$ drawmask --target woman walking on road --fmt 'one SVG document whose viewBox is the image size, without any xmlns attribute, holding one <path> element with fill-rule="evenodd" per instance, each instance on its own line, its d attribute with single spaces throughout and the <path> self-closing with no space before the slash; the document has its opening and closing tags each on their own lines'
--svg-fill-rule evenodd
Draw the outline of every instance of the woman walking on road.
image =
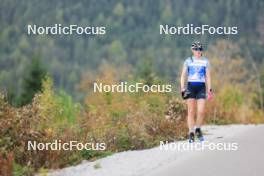
<svg viewBox="0 0 264 176">
<path fill-rule="evenodd" d="M 205 112 L 205 103 L 206 97 L 208 100 L 212 99 L 211 75 L 210 74 L 210 65 L 208 59 L 202 55 L 203 47 L 200 42 L 194 42 L 191 47 L 193 55 L 185 60 L 184 65 L 182 71 L 180 83 L 181 83 L 181 93 L 183 98 L 188 100 L 187 101 L 188 113 L 187 122 L 189 130 L 189 142 L 191 143 L 195 141 L 195 134 L 199 140 L 202 141 L 204 140 L 202 132 L 201 127 L 203 123 Z M 195 114 L 197 108 L 197 117 L 195 122 Z M 184 83 L 187 76 L 187 85 Z"/>
</svg>

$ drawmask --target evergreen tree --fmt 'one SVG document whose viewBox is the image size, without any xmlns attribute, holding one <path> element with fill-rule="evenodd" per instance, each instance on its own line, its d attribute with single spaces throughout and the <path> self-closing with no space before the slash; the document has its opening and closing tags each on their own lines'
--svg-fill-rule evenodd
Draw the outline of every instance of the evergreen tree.
<svg viewBox="0 0 264 176">
<path fill-rule="evenodd" d="M 45 77 L 46 71 L 43 67 L 40 60 L 40 55 L 39 53 L 33 55 L 32 61 L 27 67 L 25 76 L 23 79 L 23 85 L 22 92 L 20 98 L 19 105 L 21 106 L 31 103 L 32 99 L 37 92 L 41 90 L 42 85 L 41 84 L 43 78 Z"/>
<path fill-rule="evenodd" d="M 146 57 L 139 61 L 137 68 L 137 74 L 139 78 L 144 80 L 146 85 L 152 85 L 154 82 L 155 78 L 155 74 L 153 64 L 153 60 L 151 56 L 146 56 Z"/>
</svg>

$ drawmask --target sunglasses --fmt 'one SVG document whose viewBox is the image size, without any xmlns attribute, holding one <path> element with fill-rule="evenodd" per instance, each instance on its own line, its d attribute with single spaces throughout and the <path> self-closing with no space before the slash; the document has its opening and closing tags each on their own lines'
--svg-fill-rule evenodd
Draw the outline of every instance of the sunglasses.
<svg viewBox="0 0 264 176">
<path fill-rule="evenodd" d="M 203 51 L 203 48 L 195 48 L 192 50 L 199 51 Z"/>
</svg>

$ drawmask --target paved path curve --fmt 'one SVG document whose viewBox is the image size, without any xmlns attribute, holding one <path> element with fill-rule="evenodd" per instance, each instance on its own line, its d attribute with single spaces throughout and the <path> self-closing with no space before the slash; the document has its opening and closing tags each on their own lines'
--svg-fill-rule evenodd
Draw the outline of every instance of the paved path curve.
<svg viewBox="0 0 264 176">
<path fill-rule="evenodd" d="M 264 125 L 258 125 L 251 129 L 246 132 L 242 133 L 238 136 L 225 140 L 225 142 L 238 142 L 238 151 L 209 151 L 209 150 L 201 152 L 191 157 L 185 158 L 185 160 L 177 160 L 161 167 L 146 174 L 146 176 L 160 176 L 164 175 L 169 176 L 198 176 L 196 175 L 206 176 L 260 176 L 264 175 L 264 135 Z"/>
</svg>

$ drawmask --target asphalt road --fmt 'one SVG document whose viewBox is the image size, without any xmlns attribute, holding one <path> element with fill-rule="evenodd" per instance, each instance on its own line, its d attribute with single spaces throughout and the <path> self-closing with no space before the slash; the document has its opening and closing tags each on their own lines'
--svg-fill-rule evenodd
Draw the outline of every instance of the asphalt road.
<svg viewBox="0 0 264 176">
<path fill-rule="evenodd" d="M 148 176 L 211 176 L 264 176 L 264 125 L 258 125 L 253 128 L 234 137 L 235 138 L 226 139 L 222 142 L 231 143 L 236 142 L 238 145 L 238 151 L 226 151 L 208 150 L 197 153 L 191 157 L 186 158 L 177 160 L 168 164 L 164 164 L 163 166 L 151 171 L 152 172 L 145 174 Z"/>
</svg>

